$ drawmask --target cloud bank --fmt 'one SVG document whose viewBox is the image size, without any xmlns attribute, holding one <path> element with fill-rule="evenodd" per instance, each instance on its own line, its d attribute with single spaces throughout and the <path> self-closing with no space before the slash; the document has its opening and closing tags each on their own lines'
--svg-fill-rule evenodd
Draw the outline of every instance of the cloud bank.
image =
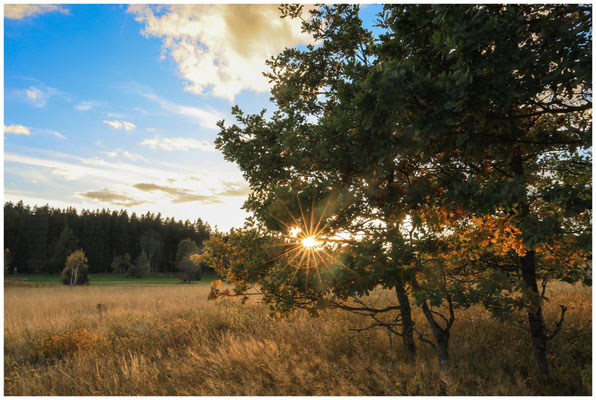
<svg viewBox="0 0 596 400">
<path fill-rule="evenodd" d="M 136 20 L 144 26 L 142 33 L 147 37 L 162 37 L 164 51 L 168 51 L 178 66 L 179 73 L 186 81 L 186 90 L 199 95 L 207 94 L 233 101 L 234 97 L 243 90 L 252 90 L 256 92 L 266 92 L 270 89 L 268 81 L 261 73 L 266 70 L 265 60 L 281 52 L 284 48 L 312 42 L 311 37 L 301 32 L 301 22 L 296 19 L 285 18 L 281 20 L 278 5 L 220 4 L 180 4 L 165 6 L 149 6 L 137 4 L 129 6 L 128 11 L 134 14 Z"/>
</svg>

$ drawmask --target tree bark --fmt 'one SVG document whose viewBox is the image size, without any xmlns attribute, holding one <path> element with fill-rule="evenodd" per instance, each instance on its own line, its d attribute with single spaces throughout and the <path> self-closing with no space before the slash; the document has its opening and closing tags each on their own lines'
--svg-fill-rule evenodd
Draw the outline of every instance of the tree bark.
<svg viewBox="0 0 596 400">
<path fill-rule="evenodd" d="M 537 270 L 535 254 L 535 250 L 528 250 L 524 256 L 520 259 L 520 267 L 522 274 L 522 279 L 530 297 L 530 305 L 528 311 L 528 320 L 536 361 L 541 372 L 546 375 L 549 375 L 549 365 L 547 357 L 547 337 L 546 330 L 542 313 L 542 297 L 538 289 L 537 280 Z M 516 176 L 522 179 L 524 186 L 526 185 L 526 179 L 521 155 L 518 148 L 511 162 L 511 167 Z M 519 216 L 522 221 L 527 219 L 530 213 L 529 205 L 527 201 L 527 187 L 524 188 L 526 194 L 519 207 Z"/>
<path fill-rule="evenodd" d="M 528 251 L 521 261 L 522 276 L 525 286 L 531 293 L 531 304 L 528 313 L 528 319 L 535 356 L 540 371 L 546 375 L 549 375 L 549 365 L 547 357 L 547 337 L 546 330 L 542 313 L 542 299 L 537 286 L 535 252 L 533 251 Z"/>
<path fill-rule="evenodd" d="M 398 280 L 396 283 L 395 288 L 399 304 L 400 312 L 402 319 L 402 339 L 406 356 L 409 361 L 414 361 L 416 354 L 416 348 L 414 340 L 414 323 L 412 319 L 410 302 L 402 280 Z"/>
<path fill-rule="evenodd" d="M 436 321 L 428 304 L 425 301 L 421 306 L 423 312 L 431 328 L 435 341 L 434 347 L 440 367 L 446 370 L 449 366 L 449 358 L 448 347 L 450 335 L 450 329 L 453 322 L 453 317 L 448 321 L 450 321 L 445 328 L 442 328 Z"/>
</svg>

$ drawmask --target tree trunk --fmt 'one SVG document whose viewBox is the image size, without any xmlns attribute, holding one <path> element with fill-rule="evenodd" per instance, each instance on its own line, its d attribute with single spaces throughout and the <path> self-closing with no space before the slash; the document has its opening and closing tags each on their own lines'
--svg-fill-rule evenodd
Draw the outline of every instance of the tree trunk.
<svg viewBox="0 0 596 400">
<path fill-rule="evenodd" d="M 522 275 L 524 283 L 527 289 L 531 291 L 531 305 L 528 311 L 528 319 L 535 356 L 540 371 L 545 375 L 549 375 L 549 365 L 547 357 L 547 335 L 542 313 L 542 299 L 537 286 L 536 270 L 535 255 L 535 251 L 528 251 L 522 259 Z"/>
<path fill-rule="evenodd" d="M 425 301 L 421 306 L 423 312 L 431 328 L 435 341 L 434 349 L 436 353 L 439 365 L 442 369 L 447 369 L 449 366 L 449 358 L 448 347 L 450 335 L 450 330 L 452 321 L 443 329 L 436 321 L 431 310 Z"/>
<path fill-rule="evenodd" d="M 395 287 L 397 296 L 399 303 L 400 312 L 402 319 L 402 339 L 406 356 L 408 361 L 414 361 L 416 354 L 416 349 L 414 339 L 414 323 L 412 319 L 410 302 L 403 283 L 401 280 L 397 280 Z"/>
<path fill-rule="evenodd" d="M 546 330 L 542 313 L 542 297 L 538 289 L 537 281 L 535 251 L 529 249 L 521 259 L 521 266 L 522 277 L 525 287 L 529 291 L 530 301 L 530 306 L 528 310 L 528 319 L 535 356 L 540 371 L 546 375 L 550 374 L 547 356 L 547 337 Z M 523 166 L 523 161 L 519 150 L 517 150 L 513 158 L 511 164 L 512 171 L 523 180 L 524 184 L 526 179 Z M 524 198 L 519 207 L 519 215 L 522 221 L 528 218 L 530 211 L 527 199 Z"/>
<path fill-rule="evenodd" d="M 435 333 L 435 338 L 437 342 L 436 345 L 436 349 L 437 357 L 439 364 L 442 369 L 447 369 L 449 366 L 449 355 L 448 351 L 449 337 L 449 332 L 440 331 L 442 332 Z"/>
</svg>

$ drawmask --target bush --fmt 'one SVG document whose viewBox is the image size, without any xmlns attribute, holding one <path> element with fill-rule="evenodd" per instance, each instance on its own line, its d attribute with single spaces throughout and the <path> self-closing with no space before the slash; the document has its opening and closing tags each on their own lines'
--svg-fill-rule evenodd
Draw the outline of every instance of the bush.
<svg viewBox="0 0 596 400">
<path fill-rule="evenodd" d="M 88 261 L 83 250 L 76 250 L 67 257 L 64 270 L 62 272 L 61 277 L 61 281 L 63 284 L 72 286 L 89 284 L 88 267 L 87 263 Z"/>
<path fill-rule="evenodd" d="M 201 280 L 202 274 L 202 267 L 204 263 L 200 258 L 200 255 L 194 253 L 193 255 L 186 257 L 179 263 L 177 267 L 180 272 L 180 278 L 182 282 L 189 283 L 193 281 L 197 281 Z"/>
<path fill-rule="evenodd" d="M 126 253 L 122 256 L 115 256 L 111 265 L 111 269 L 116 273 L 126 273 L 129 269 L 131 265 L 131 259 L 130 254 Z"/>
<path fill-rule="evenodd" d="M 145 275 L 149 268 L 149 263 L 145 252 L 142 252 L 140 256 L 136 260 L 134 264 L 130 264 L 127 271 L 127 277 L 143 278 Z"/>
</svg>

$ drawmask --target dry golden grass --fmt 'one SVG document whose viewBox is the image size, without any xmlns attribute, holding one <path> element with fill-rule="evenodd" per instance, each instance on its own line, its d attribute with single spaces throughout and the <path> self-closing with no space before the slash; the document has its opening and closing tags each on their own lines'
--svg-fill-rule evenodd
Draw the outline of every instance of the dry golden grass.
<svg viewBox="0 0 596 400">
<path fill-rule="evenodd" d="M 385 331 L 352 332 L 348 328 L 365 325 L 368 321 L 362 317 L 338 311 L 328 312 L 316 319 L 299 312 L 285 320 L 271 319 L 266 306 L 253 302 L 243 305 L 233 300 L 207 301 L 207 286 L 121 287 L 5 287 L 5 395 L 486 395 L 591 394 L 591 290 L 557 283 L 552 294 L 552 304 L 547 307 L 547 320 L 552 325 L 557 313 L 557 304 L 567 304 L 569 308 L 564 328 L 551 345 L 553 379 L 549 383 L 538 378 L 528 343 L 528 335 L 515 326 L 494 322 L 481 307 L 458 312 L 450 346 L 454 367 L 446 373 L 438 369 L 432 350 L 420 342 L 418 360 L 413 365 L 402 362 L 399 345 L 392 351 Z M 98 302 L 108 307 L 104 312 L 97 311 Z"/>
</svg>

